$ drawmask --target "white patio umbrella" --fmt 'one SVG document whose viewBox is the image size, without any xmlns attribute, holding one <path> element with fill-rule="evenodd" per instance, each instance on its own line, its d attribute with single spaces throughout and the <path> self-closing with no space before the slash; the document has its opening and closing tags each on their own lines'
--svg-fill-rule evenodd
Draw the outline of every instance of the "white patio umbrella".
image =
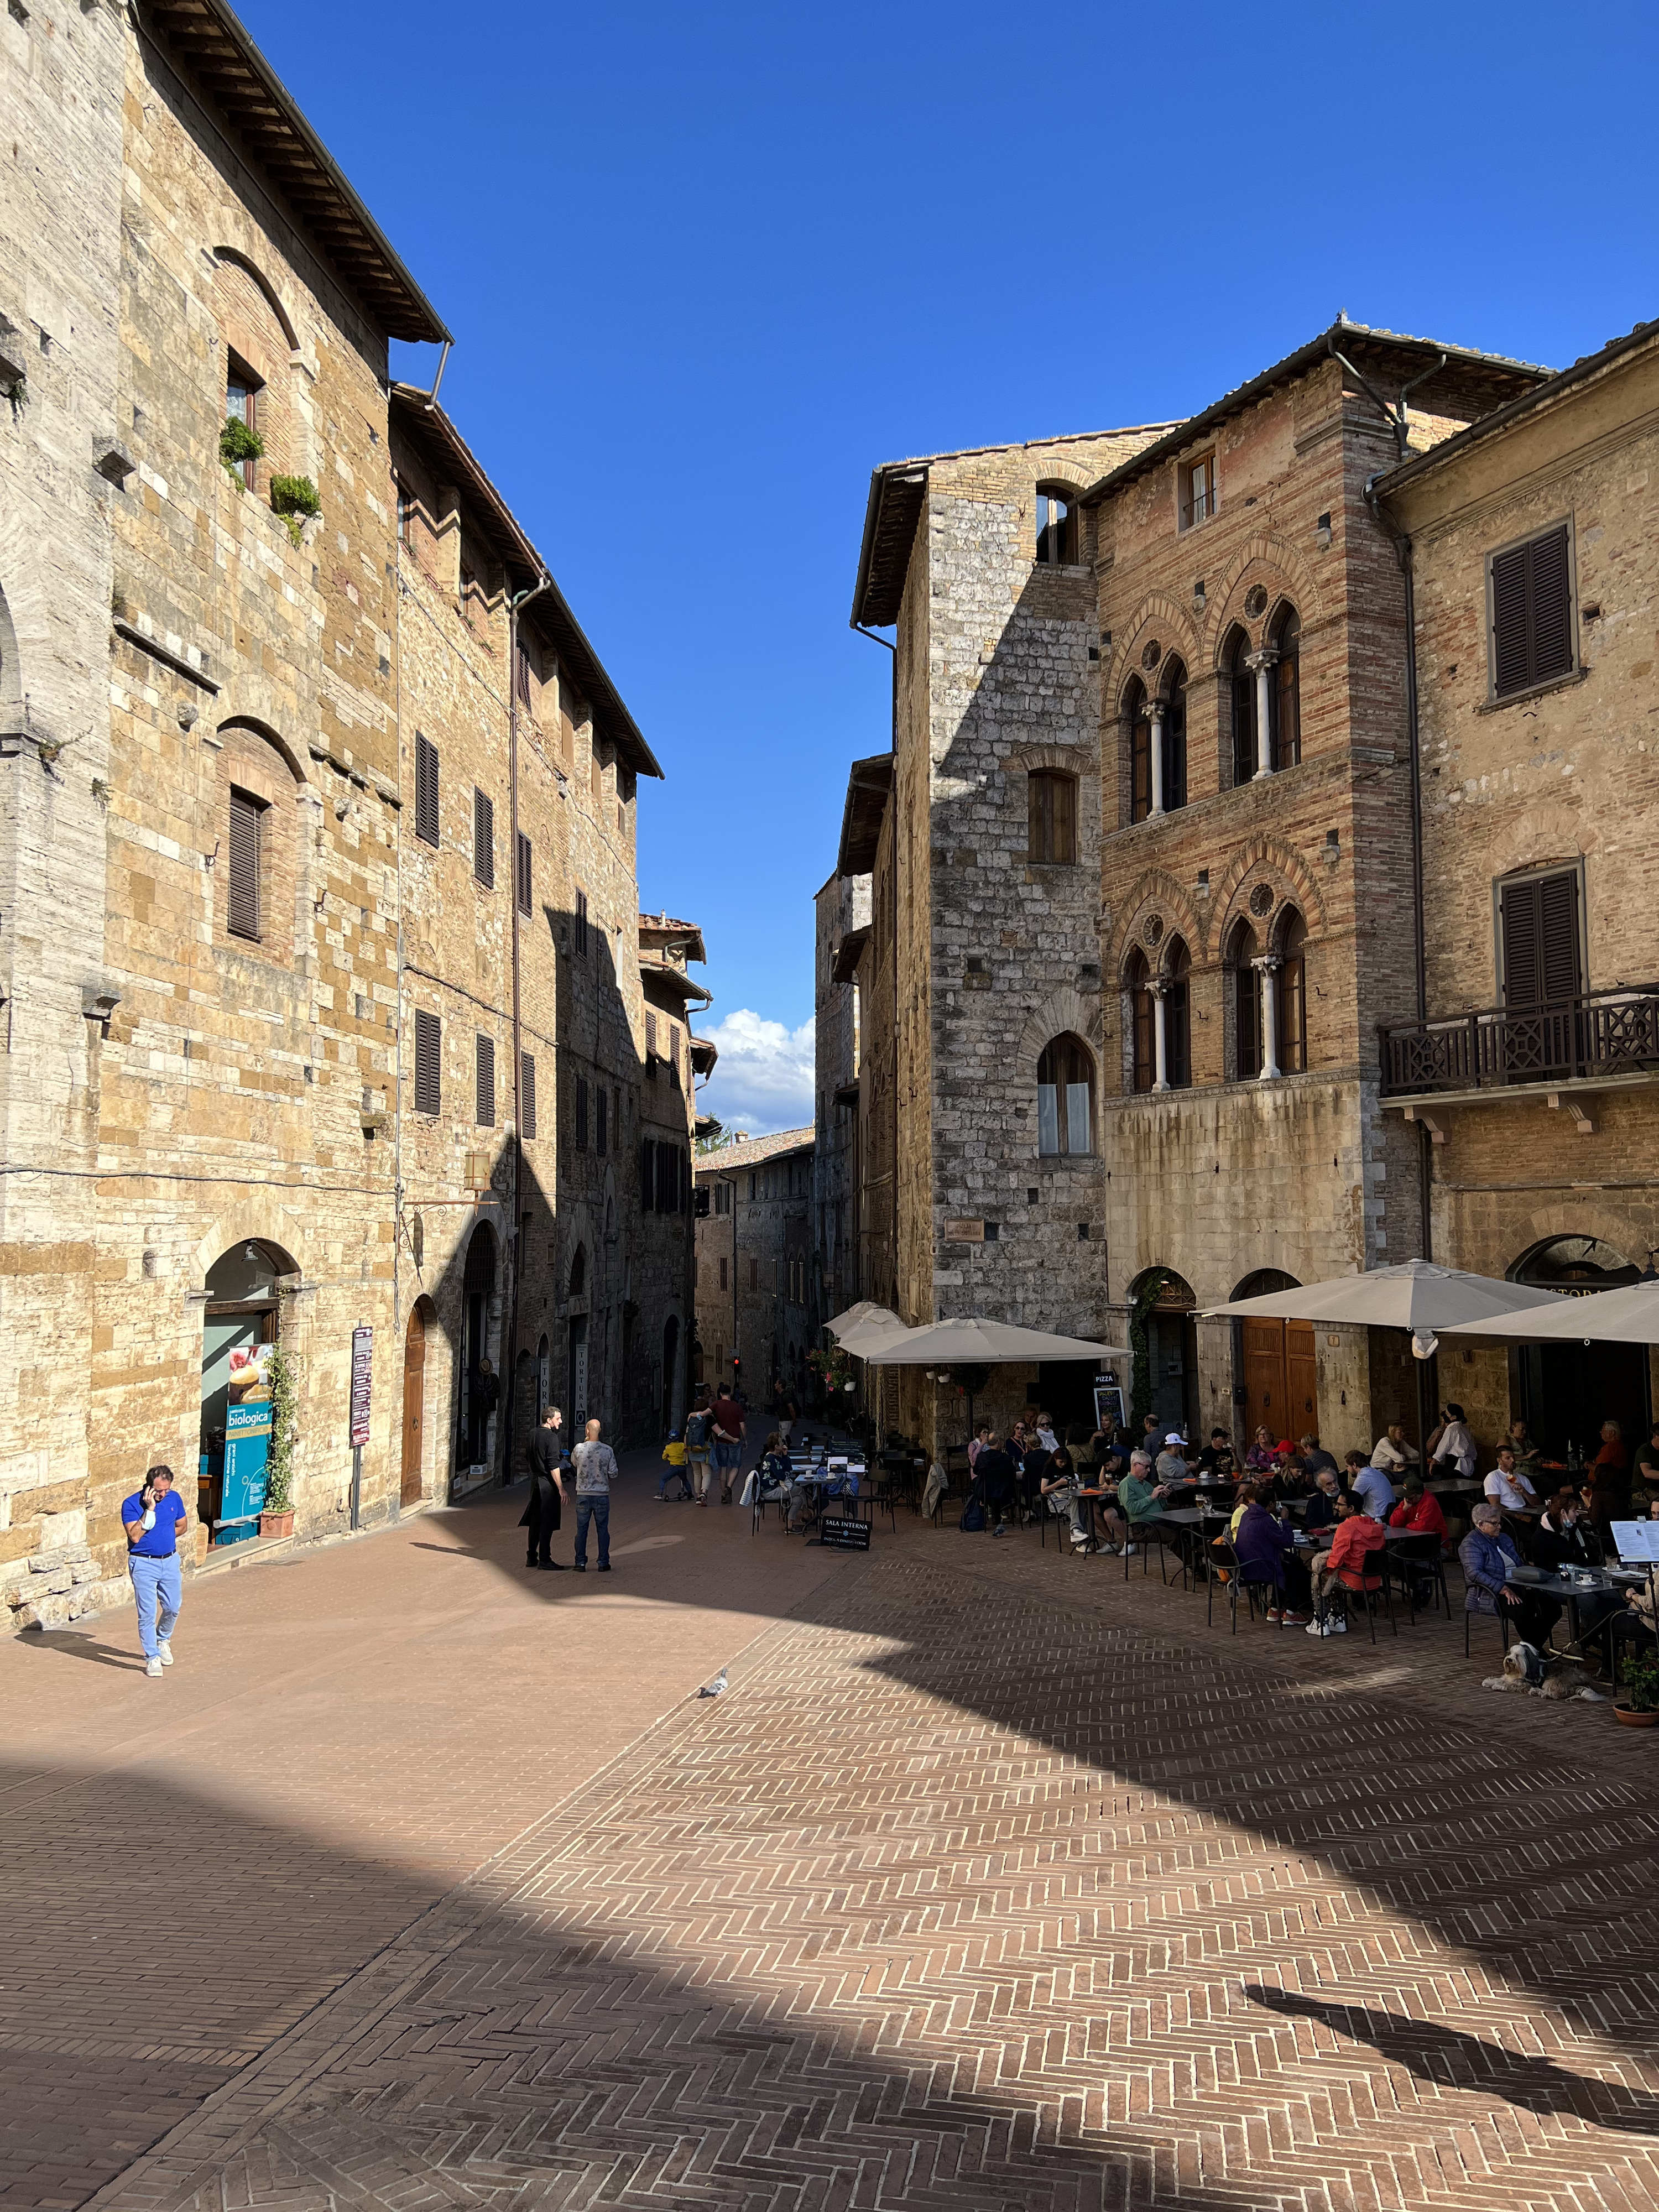
<svg viewBox="0 0 1659 2212">
<path fill-rule="evenodd" d="M 898 1317 L 892 1310 L 868 1299 L 860 1299 L 827 1321 L 823 1325 L 840 1338 L 845 1329 L 868 1321 L 876 1320 L 897 1322 Z"/>
<path fill-rule="evenodd" d="M 1127 1349 L 978 1318 L 944 1320 L 910 1329 L 884 1347 L 862 1354 L 872 1364 L 948 1365 L 1049 1362 L 1128 1357 Z"/>
<path fill-rule="evenodd" d="M 1538 1307 L 1483 1321 L 1464 1322 L 1449 1327 L 1445 1333 L 1524 1342 L 1607 1341 L 1652 1346 L 1659 1343 L 1659 1279 L 1581 1297 L 1545 1292 L 1547 1310 Z"/>
<path fill-rule="evenodd" d="M 1473 1325 L 1556 1302 L 1554 1294 L 1504 1280 L 1413 1260 L 1341 1278 L 1205 1309 L 1205 1317 L 1298 1319 L 1328 1324 L 1389 1328 L 1410 1331 L 1413 1353 L 1419 1362 L 1427 1362 L 1437 1347 L 1437 1332 L 1465 1322 Z M 1417 1370 L 1419 1447 L 1425 1449 L 1430 1420 L 1425 1366 Z"/>
<path fill-rule="evenodd" d="M 915 1333 L 894 1314 L 878 1313 L 850 1325 L 838 1334 L 841 1349 L 855 1357 L 867 1359 L 875 1350 L 908 1337 Z"/>
</svg>

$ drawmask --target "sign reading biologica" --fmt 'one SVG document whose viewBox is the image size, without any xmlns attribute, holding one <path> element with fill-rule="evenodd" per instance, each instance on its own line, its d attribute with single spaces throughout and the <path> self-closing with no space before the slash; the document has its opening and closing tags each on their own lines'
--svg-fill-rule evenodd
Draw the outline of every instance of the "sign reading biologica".
<svg viewBox="0 0 1659 2212">
<path fill-rule="evenodd" d="M 366 1326 L 354 1328 L 352 1339 L 349 1424 L 349 1443 L 354 1449 L 362 1447 L 369 1442 L 372 1374 L 373 1328 Z"/>
</svg>

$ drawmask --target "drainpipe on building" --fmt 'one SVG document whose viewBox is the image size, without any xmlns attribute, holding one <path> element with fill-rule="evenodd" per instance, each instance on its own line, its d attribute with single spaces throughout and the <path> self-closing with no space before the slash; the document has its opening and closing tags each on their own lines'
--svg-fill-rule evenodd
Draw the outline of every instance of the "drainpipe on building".
<svg viewBox="0 0 1659 2212">
<path fill-rule="evenodd" d="M 522 1162 L 522 1058 L 520 1004 L 520 914 L 518 878 L 520 864 L 518 797 L 519 615 L 523 607 L 550 587 L 551 578 L 544 573 L 537 584 L 508 599 L 508 640 L 510 884 L 514 1133 L 512 1174 L 513 1212 L 511 1249 L 514 1255 L 507 1346 L 507 1384 L 500 1477 L 503 1486 L 511 1483 L 516 1396 L 520 1286 L 524 1261 L 520 1196 Z"/>
</svg>

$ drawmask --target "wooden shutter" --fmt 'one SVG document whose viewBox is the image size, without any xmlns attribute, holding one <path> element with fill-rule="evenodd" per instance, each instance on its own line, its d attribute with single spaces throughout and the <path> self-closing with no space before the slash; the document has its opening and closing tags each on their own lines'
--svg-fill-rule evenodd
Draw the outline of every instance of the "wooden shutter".
<svg viewBox="0 0 1659 2212">
<path fill-rule="evenodd" d="M 516 687 L 519 698 L 527 708 L 532 702 L 530 658 L 523 641 L 518 641 L 516 648 Z"/>
<path fill-rule="evenodd" d="M 1051 833 L 1050 815 L 1048 802 L 1048 778 L 1034 771 L 1028 775 L 1028 853 L 1030 864 L 1040 864 L 1048 860 Z"/>
<path fill-rule="evenodd" d="M 440 1017 L 418 1008 L 415 1014 L 415 1105 L 416 1113 L 435 1116 L 441 1110 L 441 1032 Z"/>
<path fill-rule="evenodd" d="M 588 1143 L 589 1086 L 587 1079 L 578 1077 L 575 1080 L 575 1143 L 578 1149 L 586 1150 Z"/>
<path fill-rule="evenodd" d="M 1233 785 L 1237 788 L 1252 781 L 1255 772 L 1255 684 L 1253 672 L 1240 665 L 1232 677 Z"/>
<path fill-rule="evenodd" d="M 439 757 L 436 748 L 418 731 L 416 738 L 416 797 L 415 823 L 416 837 L 435 848 L 440 843 L 439 810 Z"/>
<path fill-rule="evenodd" d="M 478 1032 L 476 1037 L 476 1121 L 479 1127 L 493 1127 L 495 1121 L 495 1045 L 492 1038 Z"/>
<path fill-rule="evenodd" d="M 604 1156 L 607 1150 L 608 1126 L 608 1095 L 605 1087 L 602 1085 L 597 1087 L 596 1100 L 596 1150 L 599 1155 Z"/>
<path fill-rule="evenodd" d="M 1246 958 L 1234 972 L 1236 1080 L 1249 1080 L 1260 1076 L 1261 1066 L 1259 985 L 1256 972 Z"/>
<path fill-rule="evenodd" d="M 1179 696 L 1169 702 L 1164 721 L 1164 780 L 1165 808 L 1171 811 L 1186 805 L 1187 760 L 1185 687 Z"/>
<path fill-rule="evenodd" d="M 1297 1073 L 1306 1072 L 1306 1012 L 1304 957 L 1298 951 L 1286 956 L 1280 971 L 1279 987 L 1279 1063 L 1284 1073 Z"/>
<path fill-rule="evenodd" d="M 527 1052 L 521 1054 L 521 1094 L 520 1097 L 521 1133 L 526 1139 L 534 1139 L 537 1135 L 536 1071 L 534 1056 Z"/>
<path fill-rule="evenodd" d="M 651 1139 L 643 1139 L 641 1146 L 641 1203 L 643 1210 L 651 1211 L 653 1202 L 655 1143 Z"/>
<path fill-rule="evenodd" d="M 484 888 L 494 888 L 493 802 L 482 792 L 474 788 L 474 831 L 475 878 Z"/>
<path fill-rule="evenodd" d="M 1152 799 L 1151 771 L 1151 726 L 1149 718 L 1140 717 L 1134 721 L 1132 732 L 1132 821 L 1139 822 L 1150 817 Z"/>
<path fill-rule="evenodd" d="M 1133 1081 L 1136 1091 L 1151 1091 L 1156 1075 L 1154 1000 L 1150 988 L 1143 985 L 1133 992 Z"/>
<path fill-rule="evenodd" d="M 517 841 L 517 900 L 519 913 L 526 917 L 532 913 L 532 848 L 530 838 L 520 830 Z"/>
<path fill-rule="evenodd" d="M 1581 995 L 1577 871 L 1566 870 L 1500 886 L 1500 916 L 1505 1006 L 1516 1009 L 1566 1002 Z"/>
<path fill-rule="evenodd" d="M 1287 648 L 1282 647 L 1275 669 L 1273 753 L 1274 766 L 1281 769 L 1300 763 L 1299 688 L 1299 653 L 1293 644 Z"/>
<path fill-rule="evenodd" d="M 654 1012 L 647 1011 L 645 1017 L 646 1027 L 646 1045 L 647 1058 L 657 1054 L 657 1018 Z"/>
<path fill-rule="evenodd" d="M 227 907 L 227 927 L 230 933 L 258 942 L 261 926 L 260 878 L 263 802 L 234 787 L 230 793 Z"/>
<path fill-rule="evenodd" d="M 1500 696 L 1572 672 L 1574 659 L 1568 530 L 1565 524 L 1523 544 L 1494 556 L 1492 562 L 1492 681 L 1494 695 Z"/>
<path fill-rule="evenodd" d="M 579 889 L 575 893 L 574 913 L 574 951 L 578 957 L 586 957 L 587 951 L 588 921 L 588 903 L 586 892 Z"/>
</svg>

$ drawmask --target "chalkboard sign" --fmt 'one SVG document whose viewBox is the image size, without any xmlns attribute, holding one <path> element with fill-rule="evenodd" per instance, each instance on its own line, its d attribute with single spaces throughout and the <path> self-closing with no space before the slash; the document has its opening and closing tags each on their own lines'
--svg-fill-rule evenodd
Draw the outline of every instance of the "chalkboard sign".
<svg viewBox="0 0 1659 2212">
<path fill-rule="evenodd" d="M 820 1541 L 826 1547 L 867 1552 L 871 1547 L 872 1522 L 860 1518 L 826 1513 L 819 1520 Z"/>
</svg>

